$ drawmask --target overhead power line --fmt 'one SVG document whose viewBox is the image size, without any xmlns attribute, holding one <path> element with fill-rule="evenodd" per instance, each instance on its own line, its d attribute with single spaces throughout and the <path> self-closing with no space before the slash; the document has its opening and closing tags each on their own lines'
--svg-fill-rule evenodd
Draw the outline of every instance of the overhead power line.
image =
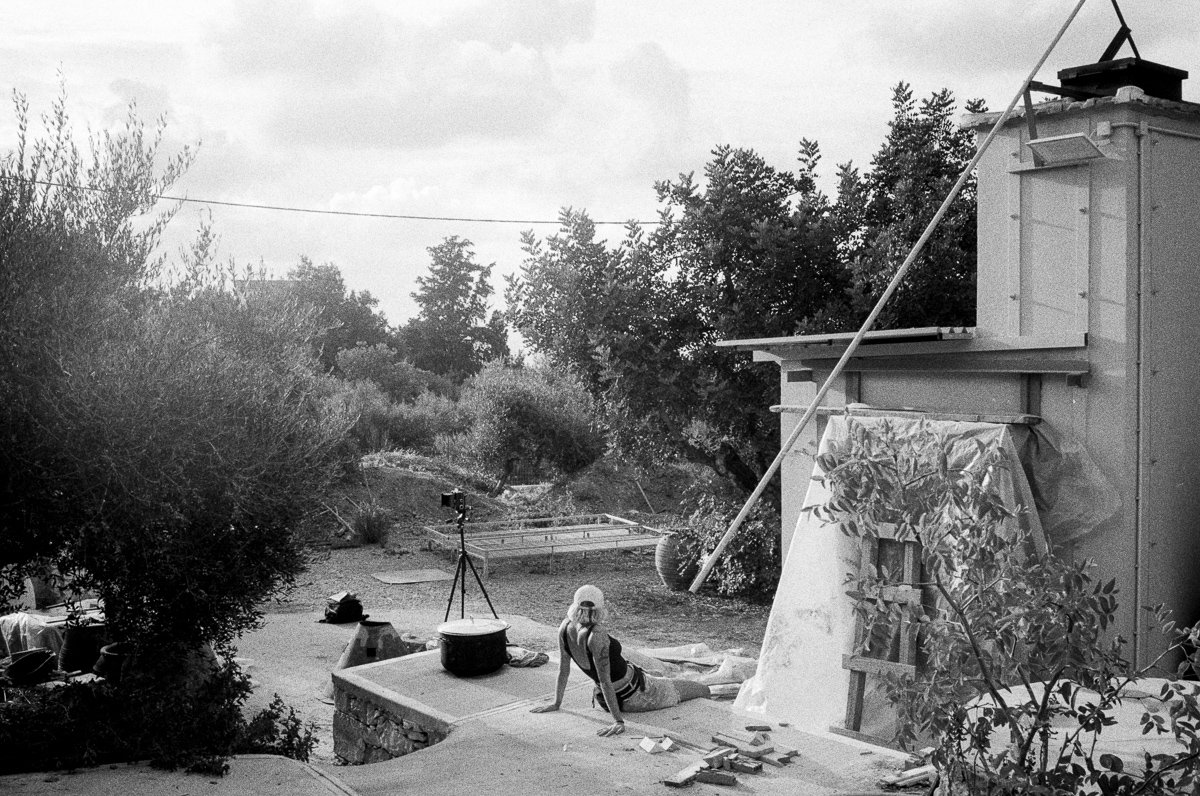
<svg viewBox="0 0 1200 796">
<path fill-rule="evenodd" d="M 155 199 L 187 203 L 306 214 L 421 221 L 440 221 L 487 224 L 560 225 L 562 220 L 491 218 L 367 212 L 308 208 L 278 205 L 193 198 L 181 196 L 154 194 Z M 28 181 L 36 184 L 67 189 L 111 193 L 112 189 L 42 180 Z M 644 226 L 654 226 L 662 223 L 658 221 L 645 222 L 632 219 L 625 221 L 591 220 L 594 225 L 617 225 L 624 226 L 632 222 Z"/>
</svg>

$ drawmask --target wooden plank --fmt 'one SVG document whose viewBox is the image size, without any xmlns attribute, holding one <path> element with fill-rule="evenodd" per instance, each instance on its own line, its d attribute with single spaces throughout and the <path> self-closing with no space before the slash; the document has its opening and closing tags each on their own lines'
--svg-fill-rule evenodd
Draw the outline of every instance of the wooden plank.
<svg viewBox="0 0 1200 796">
<path fill-rule="evenodd" d="M 498 540 L 474 537 L 469 537 L 463 542 L 467 549 L 481 552 L 511 548 L 534 548 L 548 546 L 563 547 L 605 542 L 610 540 L 615 543 L 621 543 L 631 539 L 656 544 L 661 536 L 631 531 L 617 531 L 610 533 L 600 533 L 593 535 L 569 534 L 551 536 L 547 538 L 506 539 Z M 427 538 L 429 545 L 449 549 L 459 548 L 460 541 L 457 537 L 432 535 Z"/>
<path fill-rule="evenodd" d="M 916 633 L 918 626 L 915 613 L 919 610 L 921 596 L 919 588 L 907 586 L 909 593 L 909 599 L 904 601 L 908 607 L 902 612 L 900 632 L 900 662 L 914 666 L 915 672 L 916 658 Z M 916 543 L 905 543 L 904 550 L 903 580 L 908 584 L 914 584 L 920 581 L 921 560 L 920 556 L 921 546 Z"/>
<path fill-rule="evenodd" d="M 489 530 L 467 527 L 464 534 L 466 538 L 483 539 L 530 536 L 534 537 L 567 533 L 583 533 L 610 530 L 641 530 L 642 526 L 636 523 L 613 522 L 587 524 L 569 524 L 549 526 L 542 528 L 505 528 Z M 430 534 L 458 539 L 458 529 L 452 526 L 426 526 L 425 531 Z"/>
<path fill-rule="evenodd" d="M 895 662 L 853 655 L 843 655 L 843 668 L 856 672 L 871 674 L 881 674 L 916 675 L 916 665 Z"/>
<path fill-rule="evenodd" d="M 853 730 L 858 730 L 861 726 L 865 693 L 866 674 L 859 671 L 851 671 L 847 698 L 845 722 L 846 727 Z"/>
<path fill-rule="evenodd" d="M 816 410 L 816 415 L 829 416 L 896 417 L 947 421 L 952 422 L 974 422 L 1016 425 L 1036 425 L 1042 422 L 1041 416 L 1030 414 L 1001 414 L 955 413 L 932 411 L 909 407 L 895 408 L 860 406 L 845 407 L 823 406 Z M 778 405 L 771 407 L 772 411 L 787 412 L 807 410 L 807 406 Z"/>
<path fill-rule="evenodd" d="M 480 554 L 492 558 L 509 558 L 542 555 L 552 555 L 556 553 L 566 553 L 656 546 L 659 541 L 657 537 L 623 537 L 618 539 L 561 543 L 553 542 L 507 547 L 485 547 L 477 548 L 469 546 L 468 550 L 479 550 Z"/>
<path fill-rule="evenodd" d="M 896 745 L 885 741 L 879 737 L 866 734 L 856 730 L 852 730 L 842 727 L 832 726 L 827 729 L 832 733 L 857 740 L 869 744 L 899 751 L 907 751 Z"/>
<path fill-rule="evenodd" d="M 592 514 L 570 515 L 561 516 L 472 522 L 467 524 L 465 530 L 469 533 L 482 533 L 545 529 L 557 526 L 564 527 L 574 527 L 604 524 L 621 525 L 637 525 L 638 523 L 610 514 Z M 457 523 L 445 523 L 425 526 L 425 530 L 433 530 L 457 533 Z"/>
<path fill-rule="evenodd" d="M 738 781 L 735 774 L 725 771 L 720 771 L 712 769 L 700 769 L 695 776 L 695 781 L 709 784 L 728 785 L 736 785 Z"/>
<path fill-rule="evenodd" d="M 712 736 L 712 741 L 718 745 L 732 748 L 736 750 L 738 754 L 748 758 L 757 759 L 763 755 L 768 754 L 774 751 L 774 747 L 768 744 L 760 745 L 750 745 L 729 737 L 721 733 L 718 733 Z"/>
<path fill-rule="evenodd" d="M 706 764 L 702 761 L 697 761 L 663 780 L 663 784 L 672 787 L 684 787 L 690 784 L 694 781 L 698 773 L 705 768 Z"/>
<path fill-rule="evenodd" d="M 885 586 L 880 589 L 880 598 L 885 602 L 902 604 L 910 606 L 916 606 L 921 604 L 921 591 L 918 587 L 906 586 Z"/>
<path fill-rule="evenodd" d="M 470 537 L 469 542 L 482 549 L 496 549 L 508 546 L 523 546 L 557 543 L 569 543 L 578 541 L 601 540 L 613 538 L 618 539 L 630 536 L 644 538 L 661 539 L 658 535 L 644 533 L 637 529 L 611 529 L 603 531 L 546 534 L 492 537 Z"/>
</svg>

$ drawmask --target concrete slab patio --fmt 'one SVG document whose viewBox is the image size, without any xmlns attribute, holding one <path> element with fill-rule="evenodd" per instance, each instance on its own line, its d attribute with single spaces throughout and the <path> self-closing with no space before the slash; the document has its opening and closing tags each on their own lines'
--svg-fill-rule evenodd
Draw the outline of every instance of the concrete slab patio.
<svg viewBox="0 0 1200 796">
<path fill-rule="evenodd" d="M 727 702 L 696 700 L 653 713 L 627 715 L 626 734 L 602 739 L 595 732 L 609 723 L 607 714 L 592 706 L 590 681 L 575 672 L 560 712 L 533 715 L 529 710 L 553 697 L 558 661 L 533 669 L 504 667 L 494 674 L 460 679 L 442 671 L 437 651 L 345 670 L 335 675 L 339 685 L 406 719 L 447 732 L 446 739 L 426 749 L 372 765 L 337 768 L 336 777 L 362 795 L 430 790 L 440 794 L 477 793 L 485 789 L 503 793 L 545 793 L 567 791 L 590 794 L 667 792 L 661 781 L 695 761 L 715 745 L 711 739 L 716 732 L 743 731 L 747 723 L 762 723 L 763 716 L 735 713 Z M 878 778 L 897 769 L 900 755 L 833 736 L 812 735 L 772 723 L 771 743 L 800 750 L 790 765 L 754 775 L 740 774 L 738 791 L 767 794 L 826 794 L 875 790 Z M 679 749 L 651 756 L 638 747 L 641 738 L 666 736 L 676 741 Z M 694 784 L 700 793 L 713 786 Z"/>
<path fill-rule="evenodd" d="M 698 758 L 714 732 L 764 721 L 764 717 L 733 714 L 728 702 L 696 700 L 662 712 L 630 715 L 625 736 L 598 738 L 596 731 L 607 724 L 607 715 L 591 706 L 590 683 L 575 671 L 561 712 L 532 715 L 528 709 L 553 695 L 557 663 L 531 669 L 505 667 L 499 674 L 461 680 L 441 671 L 437 652 L 345 670 L 348 675 L 376 689 L 390 691 L 409 711 L 442 718 L 450 730 L 446 739 L 427 749 L 373 765 L 346 767 L 329 764 L 323 756 L 311 765 L 275 757 L 249 756 L 233 759 L 229 775 L 218 778 L 124 766 L 0 777 L 0 793 L 22 796 L 117 796 L 287 794 L 302 796 L 382 796 L 400 793 L 457 794 L 537 794 L 567 791 L 580 794 L 671 792 L 660 781 Z M 754 775 L 740 775 L 737 788 L 695 783 L 689 793 L 823 794 L 875 791 L 879 776 L 896 770 L 896 758 L 889 752 L 831 736 L 808 735 L 789 728 L 776 728 L 771 739 L 801 750 L 791 766 Z M 273 657 L 288 661 L 289 666 L 251 669 L 268 695 L 278 690 L 291 702 L 304 693 L 312 695 L 313 704 L 332 715 L 333 707 L 315 701 L 354 626 L 317 625 L 317 612 L 268 615 L 266 628 L 246 637 L 239 653 L 261 662 Z M 555 641 L 555 630 L 518 616 L 503 615 L 513 626 L 511 641 L 545 645 Z M 439 612 L 405 612 L 388 618 L 403 632 L 429 633 L 442 618 Z M 642 737 L 666 734 L 681 742 L 680 750 L 651 755 L 637 747 Z"/>
</svg>

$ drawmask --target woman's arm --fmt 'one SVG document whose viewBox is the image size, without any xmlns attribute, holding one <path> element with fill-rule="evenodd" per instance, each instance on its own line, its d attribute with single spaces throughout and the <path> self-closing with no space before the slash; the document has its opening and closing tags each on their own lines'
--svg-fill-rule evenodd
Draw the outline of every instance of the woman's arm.
<svg viewBox="0 0 1200 796">
<path fill-rule="evenodd" d="M 568 623 L 565 619 L 559 629 L 560 663 L 556 689 L 555 701 L 549 705 L 543 705 L 532 709 L 531 713 L 540 713 L 556 711 L 560 708 L 564 695 L 570 672 L 571 657 L 565 642 L 565 631 Z"/>
<path fill-rule="evenodd" d="M 598 678 L 598 683 L 611 716 L 615 722 L 597 733 L 601 736 L 611 736 L 623 733 L 625 729 L 625 725 L 611 677 L 611 672 L 609 663 L 610 641 L 607 632 L 599 627 L 594 627 L 588 641 L 588 646 L 591 651 Z"/>
</svg>

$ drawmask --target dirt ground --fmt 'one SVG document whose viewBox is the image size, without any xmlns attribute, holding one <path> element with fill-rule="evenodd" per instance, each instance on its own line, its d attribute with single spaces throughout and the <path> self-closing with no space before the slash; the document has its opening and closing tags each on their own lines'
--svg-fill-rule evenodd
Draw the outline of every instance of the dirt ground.
<svg viewBox="0 0 1200 796">
<path fill-rule="evenodd" d="M 605 512 L 661 528 L 680 522 L 676 511 L 691 477 L 685 471 L 667 470 L 650 475 L 604 461 L 568 484 L 548 491 L 519 490 L 506 496 L 507 502 L 490 498 L 472 488 L 469 475 L 447 472 L 428 460 L 385 454 L 364 460 L 374 465 L 362 467 L 362 484 L 347 492 L 343 505 L 330 507 L 343 520 L 358 506 L 371 502 L 386 510 L 392 523 L 385 542 L 354 547 L 334 545 L 314 553 L 308 572 L 301 576 L 294 589 L 267 610 L 320 609 L 329 595 L 348 590 L 357 594 L 366 611 L 444 608 L 449 598 L 450 581 L 392 586 L 371 577 L 374 572 L 436 568 L 452 574 L 456 563 L 453 555 L 426 550 L 424 526 L 452 522 L 453 512 L 441 506 L 440 494 L 460 486 L 467 492 L 471 523 L 513 516 L 537 516 Z M 748 654 L 758 654 L 770 606 L 665 588 L 655 571 L 653 548 L 632 550 L 515 560 L 494 562 L 484 585 L 497 612 L 523 615 L 543 624 L 558 625 L 576 588 L 589 582 L 603 589 L 613 611 L 613 630 L 634 644 L 653 647 L 705 641 L 713 649 L 745 648 Z M 478 615 L 490 613 L 473 576 L 467 583 L 467 611 Z M 455 597 L 454 616 L 460 611 L 460 600 Z"/>
<path fill-rule="evenodd" d="M 289 592 L 265 605 L 266 626 L 242 638 L 237 647 L 258 687 L 249 707 L 257 710 L 276 692 L 315 728 L 319 741 L 314 760 L 332 763 L 332 707 L 324 695 L 329 675 L 356 626 L 317 623 L 329 596 L 344 591 L 356 593 L 367 615 L 390 622 L 399 632 L 432 638 L 448 607 L 451 580 L 395 585 L 377 580 L 372 574 L 402 570 L 439 570 L 452 576 L 456 562 L 454 555 L 426 549 L 424 526 L 452 522 L 454 514 L 441 506 L 440 494 L 461 486 L 468 494 L 472 522 L 516 516 L 541 516 L 574 513 L 611 513 L 660 528 L 679 523 L 676 511 L 687 484 L 687 473 L 634 474 L 604 463 L 570 484 L 557 487 L 518 489 L 499 501 L 486 496 L 486 484 L 428 461 L 400 455 L 376 455 L 329 508 L 320 532 L 330 542 L 313 550 L 309 568 Z M 610 622 L 614 634 L 630 647 L 661 647 L 703 642 L 715 650 L 740 649 L 748 656 L 758 656 L 770 606 L 668 589 L 656 574 L 653 548 L 631 550 L 493 562 L 483 584 L 498 614 L 521 616 L 551 628 L 558 626 L 577 586 L 591 582 L 604 590 L 614 614 Z M 382 543 L 354 543 L 349 527 L 355 511 L 369 503 L 384 509 L 391 525 Z M 549 651 L 555 644 L 552 630 L 518 622 L 509 633 L 509 641 L 537 651 Z M 479 616 L 491 614 L 473 575 L 467 582 L 466 613 Z M 455 619 L 462 609 L 457 590 L 450 615 Z"/>
<path fill-rule="evenodd" d="M 497 612 L 524 615 L 537 622 L 555 626 L 562 620 L 575 589 L 587 582 L 601 587 L 613 611 L 612 632 L 627 643 L 655 647 L 704 642 L 714 649 L 744 648 L 747 655 L 758 655 L 770 606 L 667 590 L 655 572 L 652 548 L 556 559 L 553 568 L 544 560 L 505 561 L 493 565 L 483 584 Z M 446 554 L 418 549 L 419 539 L 412 533 L 382 549 L 377 546 L 329 550 L 316 561 L 295 590 L 269 610 L 322 609 L 327 596 L 346 590 L 357 594 L 366 613 L 402 613 L 407 609 L 444 611 L 450 596 L 451 581 L 397 585 L 384 584 L 371 574 L 396 570 L 439 569 L 453 575 L 455 559 Z M 473 576 L 467 582 L 467 613 L 490 615 L 490 611 Z M 458 591 L 454 596 L 452 618 L 459 616 L 461 603 Z"/>
</svg>

